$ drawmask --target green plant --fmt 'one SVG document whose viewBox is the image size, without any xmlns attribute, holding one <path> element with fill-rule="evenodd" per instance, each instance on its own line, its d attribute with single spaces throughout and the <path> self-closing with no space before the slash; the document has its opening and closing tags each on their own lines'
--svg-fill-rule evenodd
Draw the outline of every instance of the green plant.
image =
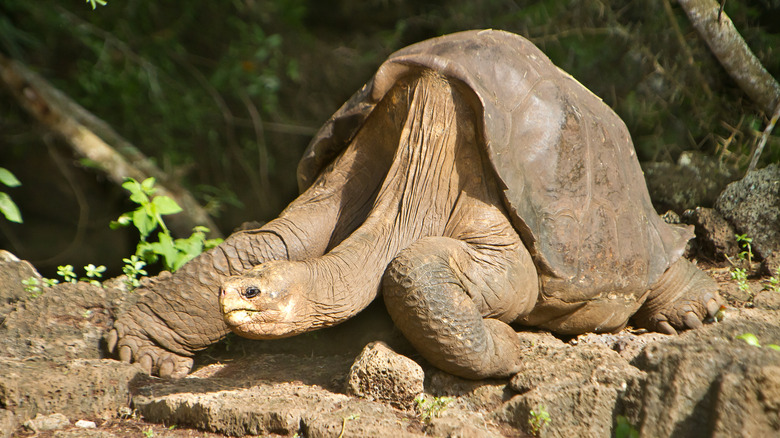
<svg viewBox="0 0 780 438">
<path fill-rule="evenodd" d="M 434 418 L 439 417 L 440 415 L 454 399 L 453 397 L 434 397 L 430 398 L 425 396 L 424 394 L 420 394 L 414 399 L 423 422 L 427 422 Z"/>
<path fill-rule="evenodd" d="M 129 289 L 134 289 L 140 285 L 139 277 L 148 275 L 147 271 L 143 269 L 146 265 L 146 261 L 141 260 L 137 255 L 133 255 L 128 258 L 121 259 L 125 264 L 122 269 L 126 277 L 125 282 Z"/>
<path fill-rule="evenodd" d="M 86 3 L 90 3 L 93 10 L 96 9 L 97 4 L 101 5 L 102 6 L 106 6 L 107 4 L 108 3 L 104 0 L 86 0 Z"/>
<path fill-rule="evenodd" d="M 744 292 L 751 293 L 751 289 L 747 281 L 748 271 L 752 265 L 753 254 L 752 253 L 752 238 L 748 237 L 747 234 L 735 234 L 735 237 L 738 244 L 743 250 L 737 254 L 737 260 L 741 262 L 747 262 L 747 268 L 734 266 L 730 272 L 731 278 L 737 282 L 739 289 Z"/>
<path fill-rule="evenodd" d="M 350 420 L 355 420 L 359 418 L 359 414 L 352 414 L 348 416 L 343 418 L 341 431 L 338 437 L 338 438 L 342 438 L 344 434 L 346 426 L 346 423 Z"/>
<path fill-rule="evenodd" d="M 530 417 L 528 421 L 531 431 L 532 435 L 537 436 L 546 425 L 551 421 L 551 417 L 547 411 L 545 406 L 540 406 L 533 410 L 530 411 Z"/>
<path fill-rule="evenodd" d="M 155 436 L 155 434 L 152 428 L 149 428 L 144 431 L 143 432 L 143 436 L 146 438 L 151 438 Z"/>
<path fill-rule="evenodd" d="M 762 347 L 756 335 L 749 333 L 743 333 L 743 334 L 736 336 L 736 338 L 745 342 L 749 345 L 759 348 Z M 764 346 L 773 350 L 780 351 L 780 345 L 774 344 L 768 344 Z"/>
<path fill-rule="evenodd" d="M 639 433 L 630 423 L 626 417 L 621 415 L 617 417 L 616 421 L 615 434 L 614 433 L 615 438 L 639 438 Z"/>
<path fill-rule="evenodd" d="M 39 280 L 35 277 L 30 277 L 21 281 L 24 286 L 24 290 L 29 293 L 31 298 L 36 298 L 41 295 L 42 291 Z"/>
<path fill-rule="evenodd" d="M 780 267 L 778 267 L 775 275 L 770 277 L 764 285 L 764 289 L 780 293 Z"/>
<path fill-rule="evenodd" d="M 17 223 L 22 223 L 21 213 L 16 205 L 8 194 L 4 192 L 0 192 L 0 211 L 5 217 L 9 221 Z M 0 183 L 8 187 L 16 187 L 21 185 L 20 181 L 9 171 L 7 169 L 0 167 Z"/>
<path fill-rule="evenodd" d="M 753 254 L 752 253 L 752 238 L 748 237 L 747 234 L 735 234 L 738 245 L 744 249 L 738 255 L 738 259 L 743 260 L 747 259 L 748 263 L 752 263 Z"/>
<path fill-rule="evenodd" d="M 84 266 L 86 277 L 78 277 L 74 271 L 74 267 L 71 265 L 58 265 L 57 274 L 64 278 L 64 282 L 75 283 L 79 281 L 85 281 L 97 286 L 101 286 L 99 279 L 102 279 L 102 274 L 106 271 L 106 267 L 104 265 L 96 266 L 94 264 L 91 264 Z M 58 284 L 56 280 L 49 280 L 48 287 L 54 284 Z"/>
<path fill-rule="evenodd" d="M 749 285 L 747 281 L 747 270 L 744 268 L 733 268 L 730 272 L 731 278 L 737 282 L 739 289 L 745 292 L 750 292 L 751 290 Z"/>
<path fill-rule="evenodd" d="M 219 244 L 222 239 L 206 239 L 206 234 L 210 229 L 201 226 L 195 227 L 192 235 L 188 238 L 173 239 L 170 231 L 163 220 L 162 216 L 178 213 L 183 210 L 174 200 L 167 196 L 153 196 L 156 191 L 154 178 L 148 178 L 141 183 L 129 177 L 121 186 L 130 192 L 130 200 L 140 206 L 133 211 L 122 214 L 117 220 L 111 223 L 112 229 L 132 225 L 139 231 L 140 240 L 136 248 L 136 254 L 138 258 L 148 264 L 161 260 L 165 270 L 174 271 L 202 252 Z M 125 262 L 132 265 L 131 271 L 141 273 L 135 262 Z M 156 241 L 150 241 L 149 236 L 159 228 Z"/>
</svg>

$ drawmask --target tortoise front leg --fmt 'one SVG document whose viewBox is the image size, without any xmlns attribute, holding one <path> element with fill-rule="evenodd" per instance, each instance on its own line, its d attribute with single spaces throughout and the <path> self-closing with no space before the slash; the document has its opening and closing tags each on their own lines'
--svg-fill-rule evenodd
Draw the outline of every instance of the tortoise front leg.
<svg viewBox="0 0 780 438">
<path fill-rule="evenodd" d="M 118 350 L 119 358 L 126 362 L 139 362 L 149 371 L 164 377 L 183 377 L 191 370 L 194 353 L 224 338 L 229 331 L 223 320 L 219 306 L 219 288 L 224 280 L 270 260 L 299 260 L 318 256 L 350 234 L 366 217 L 390 161 L 372 150 L 372 145 L 355 141 L 318 178 L 316 182 L 275 219 L 259 229 L 235 233 L 217 247 L 195 258 L 172 275 L 165 273 L 145 284 L 134 293 L 138 296 L 137 303 L 117 319 L 107 339 L 109 351 Z"/>
<path fill-rule="evenodd" d="M 536 270 L 526 249 L 517 240 L 501 246 L 489 246 L 472 244 L 446 237 L 430 237 L 418 241 L 403 251 L 391 262 L 384 276 L 383 295 L 389 313 L 396 325 L 424 358 L 437 367 L 458 376 L 473 379 L 508 376 L 516 372 L 522 360 L 519 340 L 515 332 L 508 324 L 531 310 L 537 299 L 538 285 Z"/>
</svg>

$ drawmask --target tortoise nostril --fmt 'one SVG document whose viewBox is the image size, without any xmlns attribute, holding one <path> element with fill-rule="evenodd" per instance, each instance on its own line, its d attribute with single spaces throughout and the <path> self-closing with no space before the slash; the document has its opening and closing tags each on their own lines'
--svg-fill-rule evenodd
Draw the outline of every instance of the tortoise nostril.
<svg viewBox="0 0 780 438">
<path fill-rule="evenodd" d="M 245 297 L 250 299 L 255 297 L 259 295 L 260 293 L 260 289 L 254 286 L 248 286 L 244 291 L 244 295 Z"/>
</svg>

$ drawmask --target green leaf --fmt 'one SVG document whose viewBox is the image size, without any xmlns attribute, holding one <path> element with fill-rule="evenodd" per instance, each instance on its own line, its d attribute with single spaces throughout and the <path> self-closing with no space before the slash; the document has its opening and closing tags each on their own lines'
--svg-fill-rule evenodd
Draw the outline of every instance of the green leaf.
<svg viewBox="0 0 780 438">
<path fill-rule="evenodd" d="M 149 197 L 144 193 L 140 191 L 134 191 L 136 192 L 132 192 L 130 196 L 130 200 L 140 205 L 147 205 L 150 201 L 149 202 Z"/>
<path fill-rule="evenodd" d="M 739 339 L 744 341 L 749 345 L 757 347 L 760 347 L 760 344 L 757 338 L 754 334 L 750 333 L 744 333 L 744 334 L 737 336 L 736 339 Z"/>
<path fill-rule="evenodd" d="M 160 232 L 158 234 L 158 242 L 151 243 L 150 246 L 155 253 L 163 257 L 163 262 L 168 270 L 174 270 L 173 267 L 175 266 L 180 255 L 178 250 L 175 246 L 172 238 L 168 233 Z"/>
<path fill-rule="evenodd" d="M 18 208 L 9 195 L 3 192 L 0 192 L 0 212 L 5 216 L 7 220 L 17 223 L 23 223 L 22 219 L 21 214 Z"/>
<path fill-rule="evenodd" d="M 151 201 L 157 213 L 161 215 L 165 215 L 174 214 L 182 211 L 182 208 L 171 198 L 167 196 L 157 196 Z"/>
<path fill-rule="evenodd" d="M 150 216 L 144 208 L 139 208 L 133 212 L 132 217 L 132 221 L 141 234 L 142 240 L 145 240 L 157 226 L 156 222 L 152 216 Z"/>
<path fill-rule="evenodd" d="M 131 192 L 132 193 L 136 192 L 140 190 L 140 185 L 135 179 L 131 178 L 126 178 L 124 182 L 122 183 L 122 187 Z"/>
<path fill-rule="evenodd" d="M 122 227 L 126 227 L 132 223 L 131 213 L 123 213 L 116 221 L 112 221 L 109 225 L 111 229 L 118 229 Z"/>
<path fill-rule="evenodd" d="M 780 351 L 780 345 L 774 344 L 767 344 L 766 347 L 777 351 Z"/>
<path fill-rule="evenodd" d="M 21 183 L 11 172 L 4 168 L 0 167 L 0 182 L 9 187 L 16 187 L 21 185 Z"/>
<path fill-rule="evenodd" d="M 156 190 L 154 187 L 155 182 L 155 178 L 154 177 L 150 177 L 146 179 L 141 183 L 141 186 L 144 192 L 150 195 L 154 193 Z"/>
</svg>

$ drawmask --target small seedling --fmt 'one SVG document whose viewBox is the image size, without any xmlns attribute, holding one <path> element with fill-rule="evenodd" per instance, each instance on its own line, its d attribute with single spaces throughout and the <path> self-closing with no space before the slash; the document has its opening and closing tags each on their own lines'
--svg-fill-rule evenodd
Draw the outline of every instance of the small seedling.
<svg viewBox="0 0 780 438">
<path fill-rule="evenodd" d="M 72 265 L 60 265 L 57 269 L 57 274 L 63 278 L 65 282 L 76 283 L 77 281 L 77 276 L 74 272 L 74 269 Z"/>
<path fill-rule="evenodd" d="M 744 333 L 735 337 L 740 340 L 741 340 L 750 345 L 758 348 L 762 347 L 758 339 L 755 334 L 749 333 Z M 775 344 L 766 344 L 765 347 L 773 350 L 780 351 L 780 346 Z"/>
<path fill-rule="evenodd" d="M 747 234 L 735 234 L 735 237 L 739 246 L 744 250 L 737 254 L 738 261 L 747 263 L 747 268 L 734 266 L 730 272 L 732 279 L 736 281 L 740 290 L 747 293 L 752 293 L 750 286 L 747 281 L 748 271 L 751 268 L 753 256 L 752 251 L 752 238 L 748 237 Z"/>
<path fill-rule="evenodd" d="M 355 420 L 359 418 L 359 414 L 352 414 L 348 416 L 343 418 L 342 426 L 341 431 L 338 437 L 339 438 L 343 438 L 343 437 L 345 431 L 347 422 L 351 420 Z"/>
<path fill-rule="evenodd" d="M 62 265 L 58 266 L 57 274 L 63 278 L 65 282 L 72 283 L 76 283 L 79 281 L 89 282 L 89 283 L 97 286 L 101 286 L 99 279 L 102 279 L 102 274 L 106 271 L 106 267 L 104 265 L 96 266 L 94 264 L 90 264 L 83 267 L 87 276 L 79 278 L 76 274 L 72 265 Z M 45 280 L 48 284 L 50 286 L 59 282 L 56 280 Z"/>
<path fill-rule="evenodd" d="M 615 429 L 615 438 L 639 438 L 639 433 L 630 423 L 626 417 L 621 415 L 617 417 L 617 423 Z"/>
<path fill-rule="evenodd" d="M 147 271 L 143 269 L 146 265 L 146 261 L 141 260 L 137 255 L 133 255 L 122 260 L 125 264 L 122 269 L 126 277 L 125 283 L 130 290 L 137 288 L 140 284 L 139 278 L 148 275 Z"/>
<path fill-rule="evenodd" d="M 536 409 L 530 411 L 530 417 L 528 421 L 531 431 L 532 435 L 537 436 L 546 425 L 551 421 L 551 417 L 547 411 L 545 406 L 540 406 Z"/>
<path fill-rule="evenodd" d="M 424 394 L 420 394 L 414 399 L 423 422 L 428 422 L 433 418 L 439 417 L 441 414 L 454 399 L 453 397 L 437 397 L 427 398 Z"/>
<path fill-rule="evenodd" d="M 750 293 L 751 291 L 750 287 L 747 281 L 747 272 L 745 268 L 733 268 L 731 272 L 730 272 L 732 279 L 736 281 L 740 290 L 744 292 Z"/>
<path fill-rule="evenodd" d="M 752 251 L 752 238 L 748 237 L 747 234 L 735 234 L 736 239 L 739 246 L 743 248 L 744 250 L 740 252 L 737 256 L 739 260 L 748 260 L 748 266 L 752 265 L 752 260 L 753 256 Z"/>
<path fill-rule="evenodd" d="M 780 266 L 778 268 L 775 275 L 770 277 L 767 282 L 764 286 L 764 289 L 779 293 L 780 293 Z"/>
<path fill-rule="evenodd" d="M 21 281 L 24 286 L 24 290 L 29 293 L 31 298 L 36 298 L 41 295 L 42 291 L 40 285 L 40 281 L 35 277 L 30 277 Z"/>
</svg>

